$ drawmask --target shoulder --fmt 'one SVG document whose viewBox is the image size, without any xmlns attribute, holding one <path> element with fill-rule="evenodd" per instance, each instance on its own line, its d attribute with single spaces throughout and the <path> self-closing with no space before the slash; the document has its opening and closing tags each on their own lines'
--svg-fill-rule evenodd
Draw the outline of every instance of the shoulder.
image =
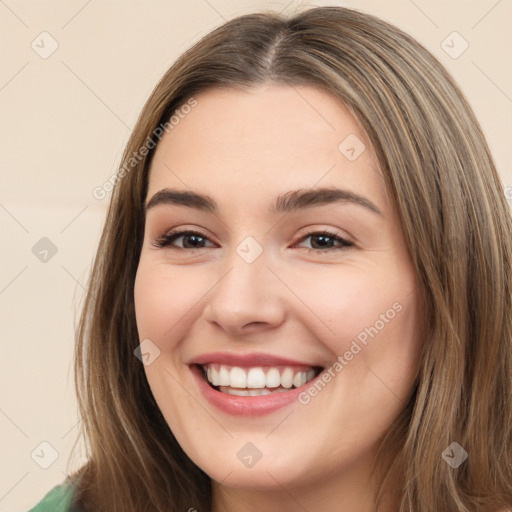
<svg viewBox="0 0 512 512">
<path fill-rule="evenodd" d="M 71 512 L 71 504 L 74 488 L 72 485 L 65 484 L 61 484 L 50 490 L 36 506 L 28 512 Z"/>
</svg>

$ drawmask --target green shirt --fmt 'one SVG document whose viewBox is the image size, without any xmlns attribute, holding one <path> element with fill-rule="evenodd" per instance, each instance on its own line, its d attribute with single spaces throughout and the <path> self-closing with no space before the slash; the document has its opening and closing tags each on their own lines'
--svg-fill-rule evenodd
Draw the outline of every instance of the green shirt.
<svg viewBox="0 0 512 512">
<path fill-rule="evenodd" d="M 28 512 L 71 512 L 71 503 L 74 487 L 66 484 L 62 484 L 51 489 L 37 505 Z"/>
</svg>

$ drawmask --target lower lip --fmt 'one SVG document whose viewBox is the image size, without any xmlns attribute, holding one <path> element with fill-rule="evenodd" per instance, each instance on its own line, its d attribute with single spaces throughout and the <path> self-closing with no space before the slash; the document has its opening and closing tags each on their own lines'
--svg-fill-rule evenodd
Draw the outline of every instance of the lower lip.
<svg viewBox="0 0 512 512">
<path fill-rule="evenodd" d="M 218 391 L 211 387 L 205 379 L 203 371 L 197 365 L 192 365 L 190 368 L 204 397 L 213 405 L 222 411 L 231 415 L 244 416 L 259 416 L 271 413 L 298 401 L 298 397 L 302 391 L 311 385 L 315 381 L 316 377 L 301 387 L 284 392 L 275 392 L 269 395 L 253 396 L 242 396 L 232 395 Z"/>
</svg>

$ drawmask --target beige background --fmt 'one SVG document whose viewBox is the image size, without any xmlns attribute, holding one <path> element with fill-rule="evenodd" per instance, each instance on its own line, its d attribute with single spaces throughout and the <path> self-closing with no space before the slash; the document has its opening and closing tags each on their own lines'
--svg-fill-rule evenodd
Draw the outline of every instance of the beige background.
<svg viewBox="0 0 512 512">
<path fill-rule="evenodd" d="M 225 0 L 150 1 L 118 0 L 26 1 L 0 0 L 0 40 L 1 48 L 0 87 L 0 226 L 2 237 L 0 281 L 1 342 L 0 403 L 0 512 L 28 511 L 51 487 L 64 480 L 70 450 L 77 431 L 78 417 L 74 395 L 72 367 L 74 328 L 109 199 L 95 200 L 91 191 L 115 172 L 126 140 L 144 102 L 160 77 L 180 53 L 206 33 L 231 17 L 264 8 L 291 13 L 297 6 L 334 4 L 354 7 L 377 15 L 405 30 L 429 48 L 454 75 L 471 102 L 487 136 L 505 186 L 512 186 L 511 157 L 512 77 L 510 66 L 512 4 L 511 0 L 435 1 L 421 0 L 309 2 Z M 458 59 L 448 55 L 440 44 L 456 30 L 470 46 Z M 43 263 L 31 250 L 42 237 L 48 237 L 58 250 Z M 47 442 L 59 454 L 52 464 L 52 449 L 40 443 Z M 57 42 L 59 47 L 49 56 L 45 55 Z M 455 50 L 460 49 L 461 39 L 455 39 Z"/>
</svg>

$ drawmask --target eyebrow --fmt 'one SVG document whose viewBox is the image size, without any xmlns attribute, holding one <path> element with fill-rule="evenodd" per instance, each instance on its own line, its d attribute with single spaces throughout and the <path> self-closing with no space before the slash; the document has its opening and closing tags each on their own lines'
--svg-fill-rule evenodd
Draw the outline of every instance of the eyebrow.
<svg viewBox="0 0 512 512">
<path fill-rule="evenodd" d="M 313 207 L 337 203 L 343 203 L 359 205 L 377 214 L 382 215 L 380 210 L 371 200 L 347 190 L 336 188 L 317 188 L 315 189 L 301 189 L 287 192 L 277 197 L 275 204 L 269 207 L 269 212 L 275 214 L 283 212 L 290 212 Z M 145 205 L 146 212 L 150 209 L 162 204 L 183 206 L 213 213 L 218 210 L 218 205 L 213 199 L 206 195 L 190 191 L 165 188 L 155 193 Z"/>
</svg>

